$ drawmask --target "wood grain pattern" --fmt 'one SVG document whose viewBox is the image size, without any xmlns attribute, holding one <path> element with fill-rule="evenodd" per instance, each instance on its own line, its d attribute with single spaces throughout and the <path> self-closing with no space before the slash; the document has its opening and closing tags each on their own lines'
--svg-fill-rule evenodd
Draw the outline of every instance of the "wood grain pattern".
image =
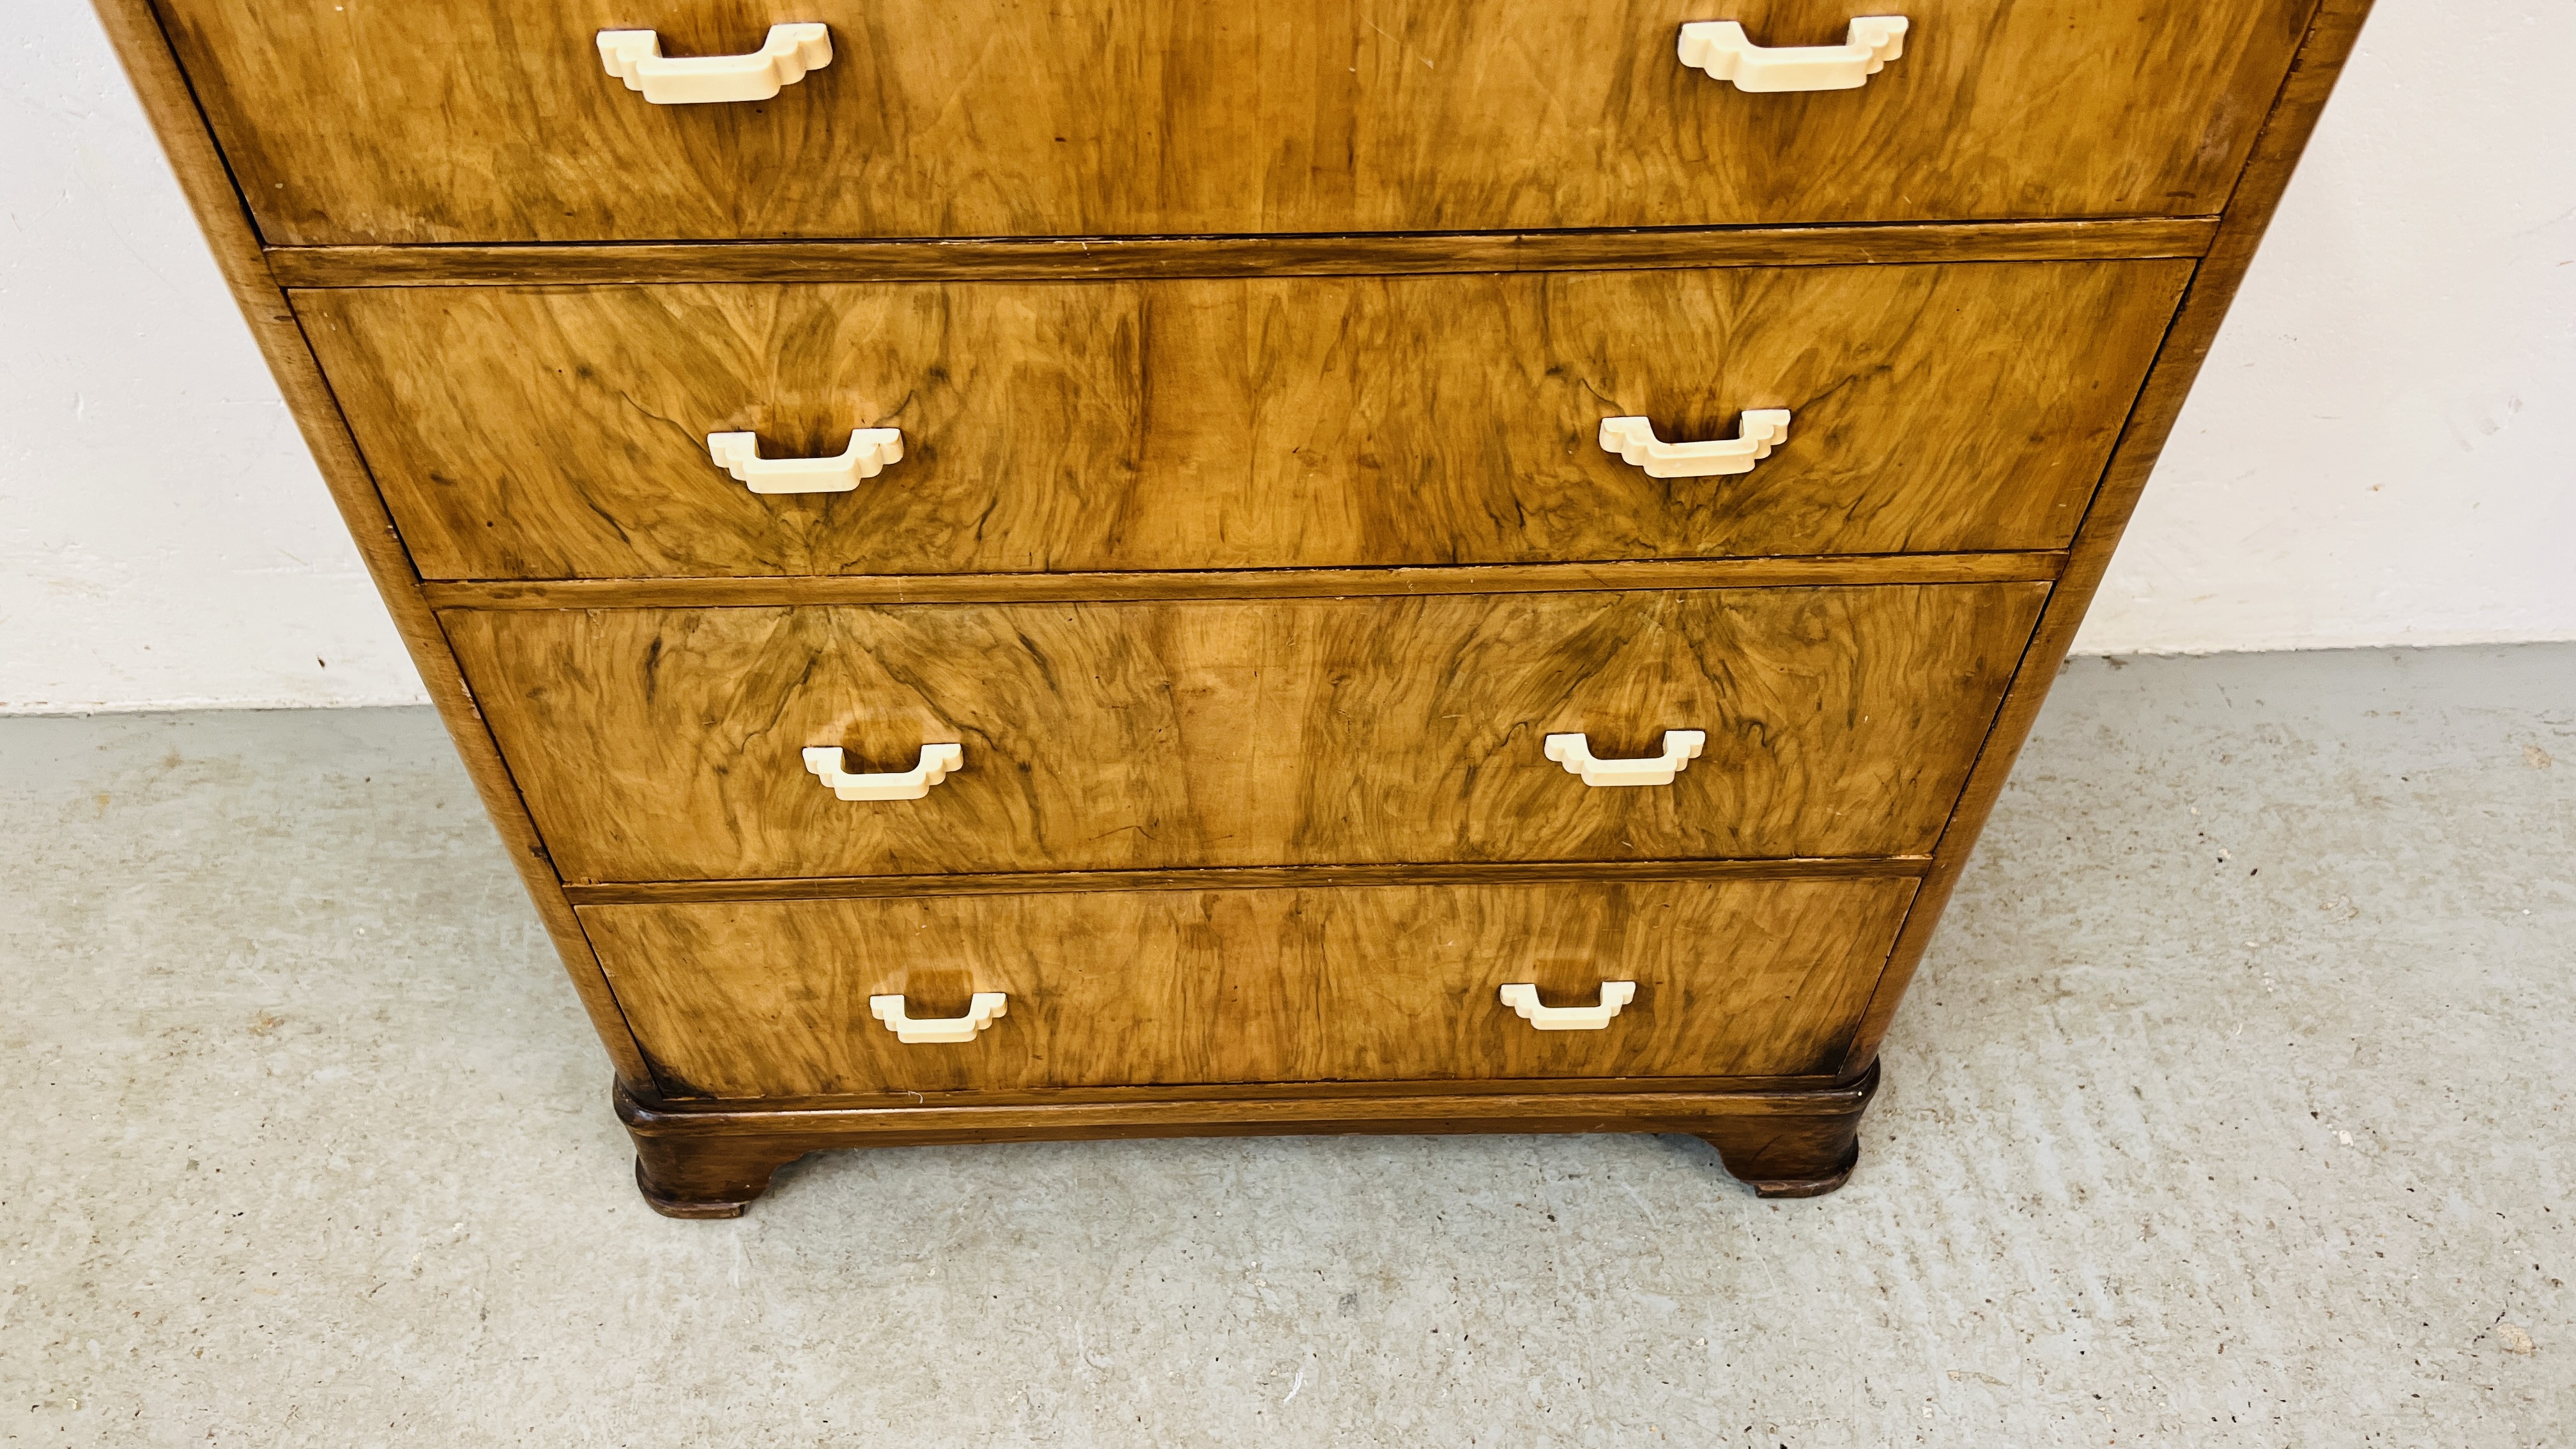
<svg viewBox="0 0 2576 1449">
<path fill-rule="evenodd" d="M 1967 860 L 2054 681 L 2251 260 L 2370 10 L 2370 0 L 2323 0 L 2315 6 L 2298 58 L 2271 109 L 2212 253 L 2199 267 L 2077 537 L 2065 580 L 2053 595 L 1936 853 L 1936 860 L 1845 1065 L 1846 1077 L 1868 1070 Z"/>
<path fill-rule="evenodd" d="M 2226 194 L 2298 37 L 2305 0 L 1909 0 L 1907 54 L 1858 91 L 1750 96 L 1677 63 L 1677 26 L 1707 16 L 1704 0 L 1387 0 L 1363 7 L 1318 0 L 713 0 L 159 0 L 265 235 L 285 243 L 1351 232 L 2209 214 Z M 600 28 L 654 27 L 671 55 L 739 53 L 781 19 L 830 24 L 835 61 L 767 103 L 653 107 L 603 72 L 592 39 Z M 1838 43 L 1852 11 L 1844 0 L 1739 0 L 1727 12 L 1770 45 Z"/>
<path fill-rule="evenodd" d="M 287 303 L 263 266 L 256 236 L 147 0 L 95 0 L 95 7 L 170 161 L 220 271 L 311 452 L 382 600 L 546 929 L 621 1083 L 647 1087 L 643 1063 L 502 759 L 474 704 L 382 502 Z"/>
<path fill-rule="evenodd" d="M 1413 0 L 1321 17 L 1301 0 L 1258 13 L 1205 1 L 940 4 L 991 40 L 893 78 L 898 22 L 930 0 L 881 0 L 850 25 L 841 65 L 776 108 L 655 109 L 551 84 L 567 33 L 586 67 L 592 0 L 536 11 L 499 0 L 164 0 L 216 121 L 241 145 L 221 158 L 147 0 L 97 3 L 231 286 L 611 1052 L 646 1194 L 664 1211 L 728 1215 L 802 1151 L 860 1144 L 1301 1131 L 1636 1130 L 1701 1133 L 1764 1190 L 1814 1191 L 1842 1180 L 1884 1030 L 2362 20 L 2367 0 L 2150 0 L 2125 12 L 2068 0 L 1925 0 L 1911 56 L 1859 93 L 1755 98 L 1600 56 L 1668 55 L 1670 15 L 1640 0 L 1587 8 L 1520 0 Z M 273 278 L 332 283 L 1097 278 L 1649 268 L 2168 254 L 2206 254 L 1955 809 L 1874 994 L 1839 1055 L 1848 1088 L 1642 1091 L 1627 1077 L 1467 1079 L 1409 1096 L 1366 1083 L 1067 1088 L 1045 1101 L 977 1102 L 964 1092 L 825 1109 L 778 1097 L 746 1111 L 660 1098 L 429 608 L 435 590 L 502 603 L 643 600 L 654 587 L 775 588 L 781 601 L 834 602 L 877 589 L 996 590 L 995 578 L 421 583 Z M 767 236 L 837 238 L 817 245 L 273 251 L 264 259 L 228 159 L 278 242 Z M 677 51 L 735 49 L 772 15 L 753 0 L 649 0 L 609 22 L 659 24 Z M 2091 216 L 2113 196 L 2132 217 L 2067 228 L 1960 226 L 1519 236 L 1508 228 Z M 1249 77 L 1082 63 L 1029 80 L 1030 39 L 1060 41 L 1049 62 L 1151 55 L 1186 58 L 1251 31 Z M 1115 229 L 1101 217 L 1255 218 L 1186 229 L 1345 234 L 1019 243 L 992 239 Z M 1834 39 L 1848 13 L 1760 0 L 1739 13 L 1766 42 Z M 484 86 L 424 87 L 498 37 L 515 59 Z M 1393 591 L 1460 585 L 1471 570 L 1379 570 L 1366 586 Z M 1174 584 L 1101 573 L 1100 588 L 1223 589 L 1205 566 Z M 1557 571 L 1664 567 L 1530 562 L 1497 586 L 1539 587 Z M 1130 881 L 1167 903 L 1200 900 L 1159 867 Z M 1537 44 L 1555 69 L 1460 63 Z M 1355 236 L 1428 219 L 1476 238 Z M 999 75 L 1010 104 L 924 106 L 923 95 L 972 98 Z M 477 638 L 513 629 L 496 615 L 449 615 Z M 1628 21 L 1658 30 L 1652 48 L 1617 47 Z M 846 238 L 982 234 L 951 246 Z M 1300 892 L 1304 886 L 1242 876 L 1226 889 Z M 1744 114 L 1764 115 L 1764 144 L 1739 145 Z M 884 908 L 849 879 L 811 884 Z M 1511 84 L 1534 73 L 1555 88 L 1534 102 Z M 1290 589 L 1321 588 L 1333 571 L 1294 571 Z M 954 906 L 1012 899 L 968 891 L 939 898 Z"/>
<path fill-rule="evenodd" d="M 748 1098 L 1139 1084 L 1528 1077 L 1781 1076 L 1829 1070 L 1839 1061 L 1914 886 L 1907 880 L 1114 893 L 581 908 L 586 923 L 667 1095 Z M 868 1013 L 872 994 L 901 993 L 914 1016 L 960 1016 L 972 992 L 1007 994 L 1008 1013 L 969 1044 L 905 1045 Z M 1528 981 L 1556 1005 L 1595 999 L 1601 980 L 1636 981 L 1637 997 L 1604 1031 L 1538 1032 L 1497 999 L 1501 984 Z"/>
<path fill-rule="evenodd" d="M 2064 565 L 2062 552 L 2042 551 L 1964 554 L 1838 555 L 1737 559 L 1454 566 L 1423 568 L 1112 572 L 1062 574 L 862 575 L 715 579 L 696 578 L 430 582 L 423 587 L 437 607 L 512 610 L 788 606 L 833 604 L 1101 602 L 1423 596 L 1467 594 L 2035 581 L 2054 580 Z"/>
<path fill-rule="evenodd" d="M 567 880 L 656 880 L 1340 863 L 1860 856 L 1916 854 L 1941 826 L 2047 586 L 1987 585 L 1275 602 L 443 614 L 443 619 Z M 965 767 L 918 802 L 838 802 L 799 766 L 803 746 L 840 745 L 868 770 L 909 768 L 924 742 L 962 742 Z M 1708 750 L 1667 788 L 1589 789 L 1540 752 L 1545 732 L 1584 730 L 1602 757 L 1649 754 L 1669 728 L 1705 728 Z"/>
<path fill-rule="evenodd" d="M 1763 1197 L 1802 1197 L 1833 1190 L 1847 1180 L 1856 1162 L 1858 1126 L 1879 1081 L 1874 1068 L 1847 1086 L 1727 1091 L 1582 1090 L 1579 1086 L 1542 1092 L 1473 1093 L 1461 1082 L 1440 1092 L 1359 1099 L 1325 1088 L 1290 1091 L 1245 1087 L 1222 1100 L 1100 1100 L 1068 1092 L 1055 1102 L 986 1106 L 904 1095 L 890 1103 L 809 1109 L 682 1102 L 651 1103 L 621 1084 L 613 1094 L 616 1111 L 637 1145 L 637 1185 L 654 1209 L 677 1218 L 731 1218 L 767 1189 L 777 1168 L 811 1152 L 858 1147 L 1192 1136 L 1245 1136 L 1330 1133 L 1639 1132 L 1695 1135 L 1715 1148 L 1726 1168 Z"/>
<path fill-rule="evenodd" d="M 683 1111 L 830 1112 L 935 1103 L 950 1107 L 1062 1107 L 1073 1103 L 1127 1106 L 1339 1099 L 1356 1111 L 1372 1098 L 1420 1098 L 1427 1090 L 1468 1103 L 1476 1099 L 1554 1091 L 1584 1094 L 1627 1092 L 1643 1094 L 1782 1092 L 1848 1086 L 1827 1073 L 1787 1076 L 1694 1077 L 1685 1075 L 1475 1078 L 1450 1078 L 1435 1082 L 1359 1079 L 1278 1083 L 1240 1081 L 1151 1085 L 1099 1085 L 1076 1088 L 985 1088 L 935 1092 L 898 1092 L 867 1098 L 848 1095 L 769 1097 L 732 1103 L 718 1098 L 669 1096 L 654 1099 L 659 1106 Z"/>
<path fill-rule="evenodd" d="M 742 282 L 1053 281 L 1919 263 L 2195 258 L 2207 251 L 2215 217 L 2148 217 L 2105 220 L 1750 228 L 1670 228 L 1510 233 L 1379 234 L 1311 236 L 756 242 L 274 247 L 266 255 L 279 284 L 291 288 L 447 285 L 577 285 Z"/>
<path fill-rule="evenodd" d="M 1604 882 L 1829 879 L 1911 879 L 1928 870 L 1929 856 L 1888 857 L 1525 863 L 1509 862 L 1248 867 L 1191 867 L 1165 870 L 989 873 L 940 875 L 624 882 L 565 885 L 565 895 L 576 904 L 662 904 L 969 895 L 1022 895 L 1051 893 L 1279 889 L 1321 889 L 1346 886 L 1560 884 L 1582 881 Z"/>
<path fill-rule="evenodd" d="M 1095 284 L 758 285 L 577 289 L 376 289 L 296 293 L 296 302 L 423 574 L 450 579 L 960 573 L 1357 566 L 2054 549 L 2070 537 L 2190 270 L 2184 260 Z M 901 427 L 907 456 L 849 494 L 754 495 L 707 459 L 708 433 L 754 430 L 769 457 L 830 454 L 860 427 Z M 1601 418 L 1644 414 L 1670 439 L 1732 436 L 1746 408 L 1794 409 L 1790 439 L 1748 475 L 1656 480 L 1598 447 Z"/>
</svg>

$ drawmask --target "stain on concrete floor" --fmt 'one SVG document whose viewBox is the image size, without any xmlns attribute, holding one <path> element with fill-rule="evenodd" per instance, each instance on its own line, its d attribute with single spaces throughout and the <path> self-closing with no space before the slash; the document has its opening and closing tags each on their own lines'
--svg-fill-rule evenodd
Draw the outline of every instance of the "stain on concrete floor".
<svg viewBox="0 0 2576 1449">
<path fill-rule="evenodd" d="M 671 1223 L 635 1199 L 598 1052 L 434 718 L 414 710 L 0 720 L 0 821 L 11 861 L 0 901 L 0 1065 L 21 1088 L 0 1161 L 0 1442 L 37 1444 L 1060 1445 L 2563 1445 L 2576 1440 L 2569 1178 L 2576 1147 L 2576 646 L 2077 663 L 2063 680 L 1896 1029 L 1854 1184 L 1815 1202 L 1758 1203 L 1685 1138 L 1308 1139 L 915 1149 L 809 1158 L 738 1223 Z"/>
</svg>

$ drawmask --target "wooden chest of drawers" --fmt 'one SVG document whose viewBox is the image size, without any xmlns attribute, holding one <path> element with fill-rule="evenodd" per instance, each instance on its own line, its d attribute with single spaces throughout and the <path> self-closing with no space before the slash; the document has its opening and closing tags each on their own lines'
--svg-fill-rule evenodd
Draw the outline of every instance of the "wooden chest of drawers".
<svg viewBox="0 0 2576 1449">
<path fill-rule="evenodd" d="M 1764 1194 L 1828 1192 L 1850 1173 L 1881 1038 L 2358 27 L 2367 0 L 1914 0 L 1881 16 L 1800 0 L 1284 0 L 98 0 L 193 205 L 607 1045 L 645 1196 L 676 1216 L 737 1214 L 785 1160 L 834 1146 L 1188 1133 L 1646 1131 L 1699 1134 Z"/>
</svg>

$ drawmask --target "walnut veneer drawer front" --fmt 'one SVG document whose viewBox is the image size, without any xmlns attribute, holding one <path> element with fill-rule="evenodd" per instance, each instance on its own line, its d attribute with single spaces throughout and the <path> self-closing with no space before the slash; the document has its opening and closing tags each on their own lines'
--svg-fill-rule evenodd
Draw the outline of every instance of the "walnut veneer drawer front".
<svg viewBox="0 0 2576 1449">
<path fill-rule="evenodd" d="M 1852 90 L 1756 94 L 1681 63 L 1682 24 L 1733 20 L 1762 47 L 1843 44 L 1855 7 L 1844 0 L 1393 0 L 1361 6 L 1330 0 L 509 0 L 159 0 L 201 98 L 268 239 L 286 243 L 1339 232 L 2215 213 L 2221 207 L 2310 11 L 2305 0 L 1905 0 L 1876 7 L 1907 19 L 1901 54 Z M 758 102 L 655 105 L 607 71 L 597 33 L 651 28 L 668 57 L 756 52 L 781 21 L 827 26 L 831 59 Z"/>
<path fill-rule="evenodd" d="M 396 288 L 296 293 L 296 302 L 423 575 L 457 579 L 1223 568 L 2062 548 L 2071 536 L 2187 278 L 2187 260 L 1133 283 L 662 286 L 552 289 Z M 900 429 L 902 458 L 841 492 L 757 493 L 712 460 L 709 436 L 753 432 L 767 458 L 839 455 L 857 429 Z M 1787 411 L 1786 438 L 1741 474 L 1659 478 L 1602 446 L 1603 419 L 1642 415 L 1665 441 L 1736 437 L 1757 408 Z"/>
<path fill-rule="evenodd" d="M 626 1012 L 670 1092 L 721 1097 L 784 1097 L 970 1089 L 1350 1080 L 1827 1075 L 1836 1067 L 1916 884 L 1902 879 L 1154 892 L 586 907 L 581 912 Z M 900 994 L 907 1017 L 964 1017 L 978 992 L 1002 997 L 1002 1011 L 967 1040 L 905 1043 L 870 1010 L 873 998 Z M 1504 985 L 1531 985 L 1545 1007 L 1600 1003 L 1604 982 L 1628 982 L 1634 993 L 1600 1030 L 1539 1030 L 1501 1000 Z"/>
<path fill-rule="evenodd" d="M 441 616 L 559 868 L 571 880 L 666 880 L 1328 863 L 1895 856 L 1927 852 L 1940 831 L 2047 590 L 2041 583 L 1182 603 L 451 612 Z M 1592 786 L 1546 755 L 1546 735 L 1583 732 L 1596 758 L 1658 756 L 1668 731 L 1701 731 L 1702 753 L 1657 787 Z M 946 742 L 961 754 L 919 799 L 843 800 L 808 768 L 806 748 L 841 749 L 849 772 L 900 773 Z"/>
</svg>

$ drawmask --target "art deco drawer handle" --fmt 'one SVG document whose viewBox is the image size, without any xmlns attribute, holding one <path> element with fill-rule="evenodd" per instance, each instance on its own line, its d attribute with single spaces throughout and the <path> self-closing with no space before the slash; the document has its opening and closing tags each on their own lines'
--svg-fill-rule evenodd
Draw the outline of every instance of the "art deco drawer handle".
<svg viewBox="0 0 2576 1449">
<path fill-rule="evenodd" d="M 801 752 L 805 768 L 832 790 L 837 798 L 844 801 L 920 799 L 962 765 L 962 747 L 955 743 L 923 745 L 918 766 L 909 771 L 871 774 L 845 773 L 846 751 L 836 747 L 807 747 Z"/>
<path fill-rule="evenodd" d="M 1656 478 L 1699 477 L 1747 473 L 1785 439 L 1792 414 L 1786 409 L 1749 410 L 1742 414 L 1738 438 L 1667 444 L 1656 438 L 1650 420 L 1640 416 L 1603 419 L 1599 432 L 1600 446 Z"/>
<path fill-rule="evenodd" d="M 1888 62 L 1901 57 L 1909 21 L 1900 15 L 1852 18 L 1844 46 L 1766 48 L 1752 43 L 1740 23 L 1727 21 L 1685 23 L 1681 28 L 1678 49 L 1681 62 L 1748 92 L 1824 91 L 1859 88 Z"/>
<path fill-rule="evenodd" d="M 709 434 L 707 440 L 710 458 L 756 494 L 829 493 L 851 491 L 860 480 L 873 477 L 903 457 L 901 431 L 892 427 L 854 430 L 841 455 L 816 458 L 768 459 L 759 458 L 757 436 L 749 431 Z"/>
<path fill-rule="evenodd" d="M 607 71 L 655 105 L 760 101 L 776 96 L 785 85 L 801 81 L 809 71 L 829 66 L 833 56 L 827 25 L 819 23 L 773 24 L 758 52 L 738 55 L 671 58 L 661 56 L 658 35 L 654 30 L 608 30 L 597 33 L 598 49 Z"/>
<path fill-rule="evenodd" d="M 906 1015 L 906 998 L 900 994 L 870 996 L 869 1003 L 871 1014 L 896 1033 L 899 1041 L 906 1044 L 964 1043 L 972 1041 L 1007 1011 L 1006 994 L 997 992 L 977 992 L 972 995 L 967 1015 L 957 1018 L 917 1020 Z"/>
<path fill-rule="evenodd" d="M 1576 1007 L 1549 1007 L 1541 1004 L 1535 986 L 1531 984 L 1507 984 L 1500 987 L 1500 1000 L 1540 1031 L 1603 1030 L 1635 996 L 1636 984 L 1630 981 L 1601 982 L 1598 1005 Z"/>
<path fill-rule="evenodd" d="M 1603 760 L 1595 758 L 1588 749 L 1588 738 L 1583 732 L 1545 735 L 1543 742 L 1545 758 L 1561 763 L 1568 772 L 1578 775 L 1587 787 L 1612 787 L 1666 785 L 1704 750 L 1705 732 L 1698 730 L 1666 730 L 1660 755 L 1648 758 Z"/>
</svg>

